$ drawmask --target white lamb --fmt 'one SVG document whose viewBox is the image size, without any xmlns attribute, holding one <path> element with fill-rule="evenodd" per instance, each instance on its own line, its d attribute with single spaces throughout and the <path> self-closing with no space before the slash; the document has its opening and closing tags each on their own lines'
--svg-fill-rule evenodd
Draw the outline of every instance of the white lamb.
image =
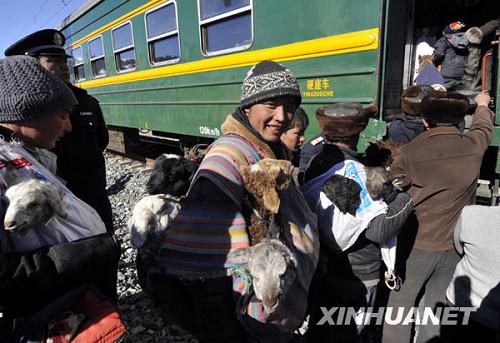
<svg viewBox="0 0 500 343">
<path fill-rule="evenodd" d="M 277 239 L 265 239 L 259 243 L 248 248 L 236 249 L 229 254 L 228 259 L 233 262 L 246 264 L 246 268 L 252 277 L 253 288 L 257 299 L 261 301 L 264 308 L 269 315 L 276 310 L 280 296 L 286 293 L 291 284 L 293 283 L 297 275 L 297 262 L 287 246 Z"/>
<path fill-rule="evenodd" d="M 128 222 L 128 227 L 131 237 L 132 245 L 138 249 L 143 246 L 150 233 L 158 233 L 164 231 L 172 220 L 176 217 L 180 207 L 178 200 L 174 197 L 164 194 L 157 194 L 144 197 L 135 205 L 131 216 Z"/>
<path fill-rule="evenodd" d="M 5 193 L 5 197 L 8 201 L 8 205 L 4 219 L 4 228 L 7 230 L 21 230 L 26 228 L 33 227 L 46 222 L 56 215 L 62 218 L 66 218 L 67 214 L 60 193 L 52 186 L 45 182 L 33 179 L 16 184 L 8 188 Z"/>
</svg>

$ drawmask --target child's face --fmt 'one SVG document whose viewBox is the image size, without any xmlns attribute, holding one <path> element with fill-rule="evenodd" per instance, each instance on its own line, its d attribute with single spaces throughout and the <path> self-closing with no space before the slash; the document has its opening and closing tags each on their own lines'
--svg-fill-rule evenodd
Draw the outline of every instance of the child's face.
<svg viewBox="0 0 500 343">
<path fill-rule="evenodd" d="M 304 130 L 302 127 L 298 126 L 294 126 L 294 127 L 284 132 L 281 136 L 281 141 L 286 145 L 288 149 L 292 151 L 300 148 L 303 143 L 305 140 Z"/>
</svg>

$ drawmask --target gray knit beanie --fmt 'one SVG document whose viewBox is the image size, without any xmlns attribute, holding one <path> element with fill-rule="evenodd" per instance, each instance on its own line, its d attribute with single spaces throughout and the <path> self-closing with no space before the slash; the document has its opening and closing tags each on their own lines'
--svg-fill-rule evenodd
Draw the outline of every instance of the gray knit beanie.
<svg viewBox="0 0 500 343">
<path fill-rule="evenodd" d="M 243 82 L 240 103 L 240 108 L 247 108 L 253 105 L 275 97 L 284 96 L 289 96 L 294 99 L 297 107 L 301 104 L 301 98 L 300 89 L 297 80 L 290 70 L 278 63 L 271 61 L 262 61 L 251 68 L 247 74 Z"/>
<path fill-rule="evenodd" d="M 11 56 L 0 60 L 0 122 L 5 123 L 37 119 L 68 109 L 79 103 L 67 85 L 44 69 L 34 58 L 26 56 Z"/>
</svg>

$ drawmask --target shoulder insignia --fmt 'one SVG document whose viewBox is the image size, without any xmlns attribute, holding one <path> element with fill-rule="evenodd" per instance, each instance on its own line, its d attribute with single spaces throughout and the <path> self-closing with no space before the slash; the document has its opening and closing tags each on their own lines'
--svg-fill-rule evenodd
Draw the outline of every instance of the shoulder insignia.
<svg viewBox="0 0 500 343">
<path fill-rule="evenodd" d="M 311 144 L 314 146 L 318 144 L 323 142 L 324 141 L 324 137 L 320 136 L 311 141 Z"/>
</svg>

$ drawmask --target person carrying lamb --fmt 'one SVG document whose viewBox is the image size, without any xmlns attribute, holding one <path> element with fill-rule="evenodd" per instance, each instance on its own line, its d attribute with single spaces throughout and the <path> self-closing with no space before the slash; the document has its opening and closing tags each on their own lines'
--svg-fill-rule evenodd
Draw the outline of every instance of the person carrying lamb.
<svg viewBox="0 0 500 343">
<path fill-rule="evenodd" d="M 157 267 L 149 272 L 151 282 L 168 316 L 181 327 L 190 332 L 203 342 L 244 342 L 249 335 L 258 341 L 268 341 L 285 342 L 290 340 L 293 333 L 302 323 L 306 312 L 308 287 L 316 266 L 319 250 L 319 242 L 315 218 L 295 184 L 289 186 L 280 197 L 279 209 L 275 219 L 279 222 L 280 239 L 292 253 L 297 262 L 298 280 L 279 300 L 271 314 L 250 293 L 252 281 L 243 271 L 239 264 L 228 258 L 234 250 L 249 248 L 251 244 L 248 230 L 249 218 L 254 209 L 249 201 L 250 197 L 244 186 L 240 170 L 245 166 L 250 166 L 265 158 L 280 159 L 290 159 L 289 152 L 279 140 L 301 102 L 300 89 L 296 78 L 288 68 L 272 61 L 262 61 L 251 68 L 244 79 L 239 107 L 227 117 L 222 126 L 223 135 L 211 145 L 191 183 L 187 196 L 182 202 L 180 211 L 169 227 L 157 260 Z"/>
<path fill-rule="evenodd" d="M 308 334 L 309 341 L 315 342 L 339 340 L 349 342 L 358 340 L 368 318 L 361 309 L 374 306 L 382 265 L 381 245 L 388 243 L 384 260 L 388 266 L 388 277 L 395 281 L 394 268 L 395 258 L 394 239 L 412 210 L 411 199 L 406 193 L 386 192 L 371 192 L 369 188 L 384 190 L 384 183 L 391 182 L 384 175 L 385 169 L 378 167 L 382 172 L 370 174 L 362 163 L 363 155 L 355 151 L 360 133 L 367 125 L 369 116 L 375 110 L 365 109 L 358 103 L 338 103 L 317 109 L 316 117 L 324 135 L 328 138 L 319 154 L 312 158 L 304 172 L 302 191 L 309 205 L 318 216 L 318 226 L 322 243 L 320 264 L 311 291 L 315 299 L 310 308 L 310 316 Z M 324 313 L 321 308 L 331 309 L 335 307 L 353 307 L 359 309 L 355 321 L 348 325 L 320 325 Z M 378 183 L 377 187 L 368 187 L 370 183 Z M 382 181 L 375 180 L 382 175 Z"/>
<path fill-rule="evenodd" d="M 116 298 L 117 269 L 120 251 L 112 236 L 106 233 L 105 225 L 95 210 L 78 198 L 61 183 L 55 174 L 57 168 L 55 155 L 49 151 L 63 135 L 71 130 L 69 111 L 78 102 L 67 85 L 40 66 L 34 58 L 26 56 L 12 56 L 0 60 L 0 193 L 1 197 L 0 212 L 3 216 L 0 222 L 0 319 L 0 337 L 8 340 L 13 331 L 13 324 L 27 318 L 73 289 L 86 284 L 91 284 L 109 297 Z"/>
</svg>

